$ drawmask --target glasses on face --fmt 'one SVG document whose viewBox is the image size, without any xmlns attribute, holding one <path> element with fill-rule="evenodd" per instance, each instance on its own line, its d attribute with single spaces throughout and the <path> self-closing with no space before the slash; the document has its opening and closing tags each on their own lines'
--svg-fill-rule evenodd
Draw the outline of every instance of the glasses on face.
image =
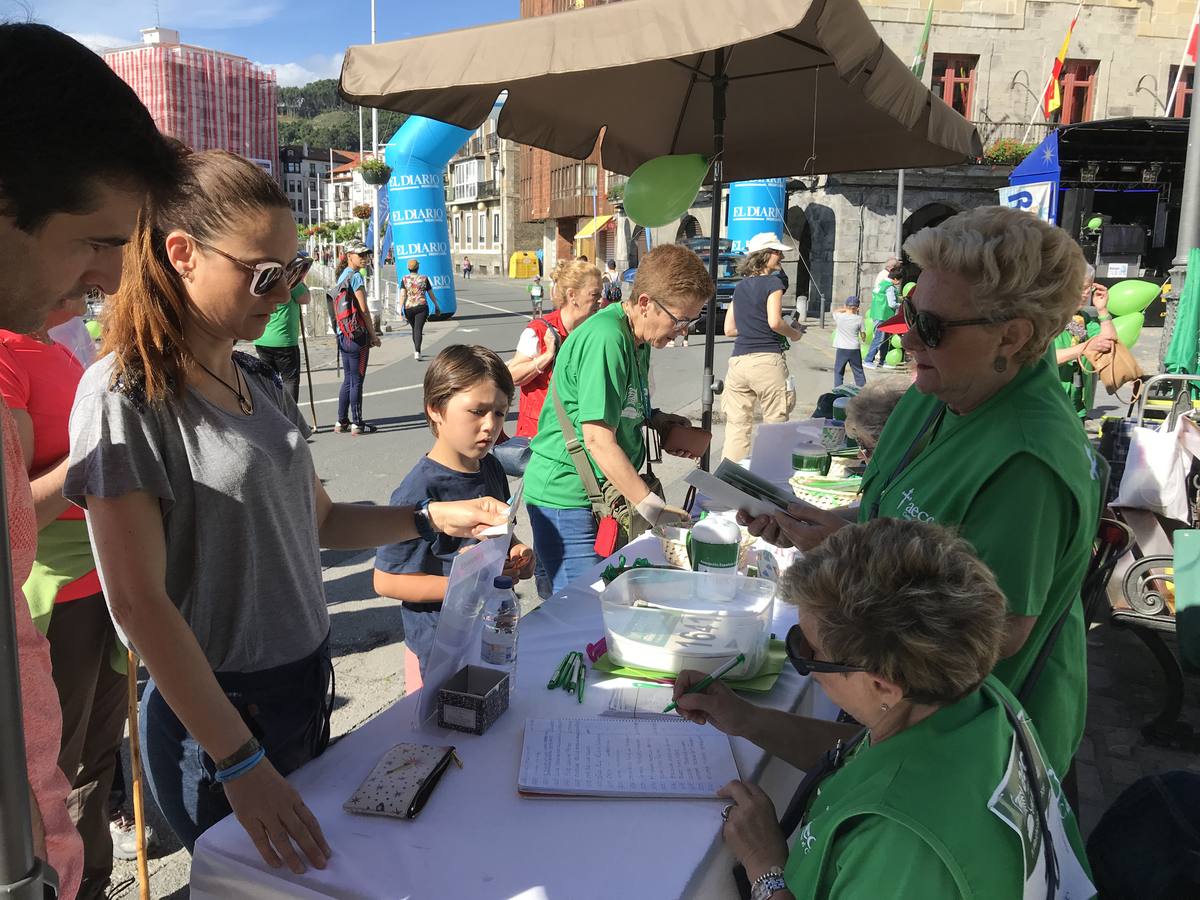
<svg viewBox="0 0 1200 900">
<path fill-rule="evenodd" d="M 217 253 L 251 273 L 249 289 L 252 296 L 265 296 L 283 279 L 289 291 L 301 282 L 313 264 L 312 258 L 298 255 L 286 265 L 276 262 L 248 263 L 212 245 L 193 237 L 198 244 Z"/>
<path fill-rule="evenodd" d="M 799 623 L 791 627 L 787 633 L 785 643 L 788 659 L 799 674 L 806 676 L 814 672 L 823 673 L 843 673 L 866 672 L 866 668 L 834 662 L 821 661 L 814 658 L 815 654 Z"/>
<path fill-rule="evenodd" d="M 925 346 L 931 349 L 937 347 L 944 337 L 946 328 L 993 324 L 1004 319 L 982 318 L 951 320 L 943 319 L 930 312 L 916 310 L 911 298 L 905 298 L 901 305 L 905 323 L 910 331 L 914 331 Z"/>
<path fill-rule="evenodd" d="M 652 298 L 652 302 L 671 320 L 676 331 L 684 333 L 688 333 L 694 324 L 699 321 L 699 317 L 693 318 L 682 318 L 675 315 L 659 301 Z"/>
</svg>

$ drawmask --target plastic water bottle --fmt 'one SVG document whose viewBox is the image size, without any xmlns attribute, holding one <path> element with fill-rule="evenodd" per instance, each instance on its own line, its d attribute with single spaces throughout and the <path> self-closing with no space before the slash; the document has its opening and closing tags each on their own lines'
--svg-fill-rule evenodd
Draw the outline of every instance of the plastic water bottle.
<svg viewBox="0 0 1200 900">
<path fill-rule="evenodd" d="M 507 576 L 500 576 L 494 579 L 492 589 L 485 601 L 483 612 L 483 628 L 481 642 L 481 660 L 483 664 L 508 671 L 510 678 L 510 691 L 514 687 L 517 661 L 520 612 L 519 601 L 514 592 L 512 579 Z"/>
</svg>

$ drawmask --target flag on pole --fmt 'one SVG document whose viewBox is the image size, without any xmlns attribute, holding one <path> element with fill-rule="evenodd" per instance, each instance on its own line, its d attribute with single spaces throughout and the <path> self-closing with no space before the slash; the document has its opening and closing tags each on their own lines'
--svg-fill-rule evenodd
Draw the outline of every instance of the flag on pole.
<svg viewBox="0 0 1200 900">
<path fill-rule="evenodd" d="M 1198 39 L 1200 35 L 1200 2 L 1198 2 L 1191 24 L 1184 54 L 1177 71 L 1164 111 L 1167 116 L 1173 116 L 1174 103 L 1186 66 L 1195 67 L 1197 61 Z"/>
<path fill-rule="evenodd" d="M 1043 114 L 1047 118 L 1062 106 L 1062 96 L 1059 82 L 1068 50 L 1071 37 L 1077 21 L 1082 2 L 1079 3 L 1071 21 L 1060 49 L 1053 63 L 1049 81 L 1043 94 L 1042 105 Z"/>
<path fill-rule="evenodd" d="M 927 10 L 922 37 L 910 68 L 914 75 L 922 79 L 928 51 L 934 5 L 935 0 L 930 0 Z"/>
</svg>

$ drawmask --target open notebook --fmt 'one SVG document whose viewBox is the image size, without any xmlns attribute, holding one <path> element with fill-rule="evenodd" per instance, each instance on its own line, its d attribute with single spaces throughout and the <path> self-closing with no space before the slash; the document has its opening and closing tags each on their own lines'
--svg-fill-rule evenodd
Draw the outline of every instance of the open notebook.
<svg viewBox="0 0 1200 900">
<path fill-rule="evenodd" d="M 644 797 L 716 799 L 716 790 L 739 776 L 728 737 L 710 727 L 693 725 L 681 719 L 655 720 L 613 718 L 531 719 L 526 721 L 518 787 L 522 794 L 538 796 Z"/>
</svg>

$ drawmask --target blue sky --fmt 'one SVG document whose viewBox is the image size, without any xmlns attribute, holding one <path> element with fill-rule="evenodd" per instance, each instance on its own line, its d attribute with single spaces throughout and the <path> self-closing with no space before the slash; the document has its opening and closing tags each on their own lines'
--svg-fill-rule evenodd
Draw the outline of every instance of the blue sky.
<svg viewBox="0 0 1200 900">
<path fill-rule="evenodd" d="M 315 0 L 157 0 L 76 0 L 0 0 L 0 19 L 33 19 L 66 31 L 95 49 L 139 42 L 139 28 L 154 26 L 157 6 L 160 25 L 179 30 L 184 42 L 238 54 L 276 69 L 281 85 L 303 84 L 316 78 L 337 77 L 345 47 L 370 41 L 370 0 L 341 0 L 322 2 Z M 518 17 L 519 0 L 376 0 L 377 38 L 380 42 Z"/>
</svg>

